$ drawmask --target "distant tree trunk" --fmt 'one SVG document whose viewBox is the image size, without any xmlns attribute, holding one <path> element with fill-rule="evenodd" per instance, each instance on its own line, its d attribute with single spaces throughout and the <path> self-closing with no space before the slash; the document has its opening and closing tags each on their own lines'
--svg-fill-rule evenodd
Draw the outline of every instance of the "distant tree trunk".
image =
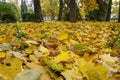
<svg viewBox="0 0 120 80">
<path fill-rule="evenodd" d="M 53 4 L 53 0 L 49 0 L 50 2 L 50 7 L 51 5 L 50 10 L 51 16 L 51 20 L 54 20 L 55 18 L 55 14 L 53 10 L 54 10 L 53 7 L 54 9 Z"/>
<path fill-rule="evenodd" d="M 41 22 L 42 20 L 41 13 L 41 9 L 40 0 L 33 0 L 34 2 L 34 13 L 35 17 L 34 21 L 37 22 Z"/>
<path fill-rule="evenodd" d="M 63 9 L 64 3 L 63 5 L 63 0 L 59 0 L 59 10 L 58 19 L 59 21 L 62 20 L 62 15 Z"/>
<path fill-rule="evenodd" d="M 70 0 L 70 6 L 69 4 L 70 9 L 70 13 L 68 14 L 70 14 L 69 19 L 70 22 L 76 22 L 77 17 L 76 16 L 76 10 L 77 12 L 76 8 L 76 4 L 75 0 Z"/>
<path fill-rule="evenodd" d="M 106 19 L 106 21 L 110 21 L 111 13 L 112 1 L 113 0 L 109 0 L 108 9 Z"/>
<path fill-rule="evenodd" d="M 27 12 L 27 6 L 25 0 L 24 1 L 22 0 L 21 3 L 21 13 L 22 21 L 24 21 L 23 14 Z"/>
<path fill-rule="evenodd" d="M 119 11 L 118 18 L 118 22 L 120 22 L 120 0 L 119 1 Z"/>
</svg>

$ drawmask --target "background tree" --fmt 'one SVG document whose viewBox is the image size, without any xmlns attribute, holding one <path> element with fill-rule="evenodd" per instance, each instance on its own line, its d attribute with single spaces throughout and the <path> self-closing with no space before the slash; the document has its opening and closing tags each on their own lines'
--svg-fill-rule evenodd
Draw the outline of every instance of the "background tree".
<svg viewBox="0 0 120 80">
<path fill-rule="evenodd" d="M 85 18 L 88 17 L 89 14 L 87 13 L 90 11 L 97 10 L 98 8 L 98 4 L 96 0 L 80 0 L 79 4 L 80 6 L 79 10 L 80 8 L 79 12 L 80 10 L 80 15 L 83 21 L 84 20 L 85 22 Z"/>
<path fill-rule="evenodd" d="M 94 9 L 98 9 L 98 5 L 96 0 L 80 0 L 80 1 L 82 7 L 84 5 L 86 10 L 91 11 L 96 10 Z"/>
<path fill-rule="evenodd" d="M 119 14 L 118 18 L 118 22 L 120 22 L 120 0 L 119 1 L 119 12 L 118 16 Z"/>
<path fill-rule="evenodd" d="M 41 0 L 41 2 L 42 6 L 41 4 L 43 16 L 45 20 L 53 20 L 58 16 L 59 8 L 59 4 L 58 6 L 59 1 L 57 0 Z"/>
<path fill-rule="evenodd" d="M 108 9 L 106 17 L 106 21 L 110 21 L 111 15 L 112 2 L 112 0 L 109 0 L 108 8 L 107 11 Z"/>
<path fill-rule="evenodd" d="M 59 0 L 59 9 L 58 20 L 61 20 L 62 18 L 62 14 L 64 5 L 63 0 Z"/>
<path fill-rule="evenodd" d="M 119 7 L 119 1 L 115 0 L 113 1 L 112 10 L 111 14 L 115 14 L 113 15 L 118 16 L 118 12 L 119 10 L 118 5 Z"/>
<path fill-rule="evenodd" d="M 42 21 L 42 17 L 41 10 L 40 0 L 33 0 L 34 4 L 34 17 L 35 15 L 34 19 L 35 17 L 34 21 L 37 22 L 41 22 Z"/>
<path fill-rule="evenodd" d="M 19 14 L 17 9 L 15 5 L 8 3 L 4 2 L 0 2 L 0 21 L 5 22 L 15 22 L 19 20 Z"/>
<path fill-rule="evenodd" d="M 27 8 L 26 1 L 25 0 L 21 0 L 21 13 L 22 21 L 24 21 L 23 15 L 27 12 Z"/>
<path fill-rule="evenodd" d="M 92 11 L 88 11 L 88 12 L 87 16 L 88 20 L 101 21 L 105 21 L 106 20 L 107 8 L 108 2 L 105 0 L 97 0 L 97 4 L 99 5 L 98 8 L 100 9 L 96 9 Z"/>
<path fill-rule="evenodd" d="M 54 5 L 53 0 L 49 0 L 50 6 L 51 6 L 49 12 L 50 10 L 51 16 L 51 20 L 54 20 L 55 18 L 55 14 L 53 5 L 53 3 Z"/>
<path fill-rule="evenodd" d="M 77 16 L 76 13 L 76 7 L 77 9 L 76 5 L 76 1 L 74 0 L 70 0 L 70 13 L 68 14 L 70 14 L 69 18 L 70 16 L 69 21 L 72 22 L 76 22 L 77 18 L 75 17 Z"/>
</svg>

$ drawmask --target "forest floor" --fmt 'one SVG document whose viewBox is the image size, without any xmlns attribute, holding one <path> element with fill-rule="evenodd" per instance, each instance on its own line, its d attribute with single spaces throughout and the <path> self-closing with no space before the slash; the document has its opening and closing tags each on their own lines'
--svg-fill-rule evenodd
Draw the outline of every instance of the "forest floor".
<svg viewBox="0 0 120 80">
<path fill-rule="evenodd" d="M 0 24 L 0 80 L 53 80 L 120 80 L 120 23 L 111 22 L 88 22 L 84 23 L 80 22 L 75 23 L 63 22 L 57 22 L 45 21 L 47 22 L 38 23 L 34 23 L 30 22 L 26 23 L 18 23 Z"/>
</svg>

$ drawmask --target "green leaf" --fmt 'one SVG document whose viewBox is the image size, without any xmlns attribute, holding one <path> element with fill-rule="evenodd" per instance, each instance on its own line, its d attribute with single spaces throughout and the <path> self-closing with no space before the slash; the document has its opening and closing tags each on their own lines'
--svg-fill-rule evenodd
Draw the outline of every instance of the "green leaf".
<svg viewBox="0 0 120 80">
<path fill-rule="evenodd" d="M 45 33 L 42 37 L 43 39 L 48 38 L 50 37 L 46 34 Z"/>
<path fill-rule="evenodd" d="M 83 44 L 78 43 L 80 44 L 76 44 L 73 46 L 75 51 L 83 51 L 87 49 L 85 45 Z"/>
<path fill-rule="evenodd" d="M 117 42 L 118 47 L 120 47 L 120 39 L 118 39 Z"/>
<path fill-rule="evenodd" d="M 20 45 L 21 49 L 24 50 L 27 48 L 27 47 L 24 42 L 21 42 Z"/>
<path fill-rule="evenodd" d="M 51 69 L 56 71 L 60 71 L 64 70 L 64 67 L 62 63 L 57 63 L 53 61 L 51 61 L 50 60 L 49 65 Z"/>
<path fill-rule="evenodd" d="M 54 80 L 58 80 L 58 76 L 56 75 L 54 71 L 47 67 L 46 68 L 47 70 L 50 75 Z"/>
</svg>

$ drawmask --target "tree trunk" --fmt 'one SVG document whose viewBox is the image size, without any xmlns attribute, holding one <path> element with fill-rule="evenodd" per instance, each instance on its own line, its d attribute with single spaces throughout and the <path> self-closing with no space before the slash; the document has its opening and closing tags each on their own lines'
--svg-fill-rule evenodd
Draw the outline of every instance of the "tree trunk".
<svg viewBox="0 0 120 80">
<path fill-rule="evenodd" d="M 21 15 L 22 21 L 24 21 L 23 14 L 25 14 L 27 11 L 28 10 L 27 7 L 25 0 L 24 1 L 22 0 L 21 3 Z"/>
<path fill-rule="evenodd" d="M 118 22 L 120 22 L 120 0 L 119 1 L 119 11 L 118 18 Z"/>
<path fill-rule="evenodd" d="M 34 0 L 34 13 L 35 17 L 34 15 L 34 21 L 37 22 L 41 22 L 42 21 L 41 14 L 41 9 L 40 0 Z"/>
<path fill-rule="evenodd" d="M 50 2 L 50 7 L 51 5 L 50 10 L 51 16 L 51 20 L 54 20 L 55 18 L 55 14 L 53 4 L 53 0 L 49 0 Z"/>
<path fill-rule="evenodd" d="M 108 9 L 106 19 L 106 21 L 110 21 L 111 13 L 112 0 L 109 0 Z"/>
<path fill-rule="evenodd" d="M 70 0 L 70 11 L 69 15 L 70 13 L 69 20 L 71 22 L 76 22 L 76 18 L 77 20 L 76 15 L 76 4 L 75 0 Z"/>
<path fill-rule="evenodd" d="M 64 3 L 63 5 L 63 0 L 59 0 L 59 12 L 58 17 L 58 21 L 62 20 L 62 15 L 63 9 Z"/>
</svg>

